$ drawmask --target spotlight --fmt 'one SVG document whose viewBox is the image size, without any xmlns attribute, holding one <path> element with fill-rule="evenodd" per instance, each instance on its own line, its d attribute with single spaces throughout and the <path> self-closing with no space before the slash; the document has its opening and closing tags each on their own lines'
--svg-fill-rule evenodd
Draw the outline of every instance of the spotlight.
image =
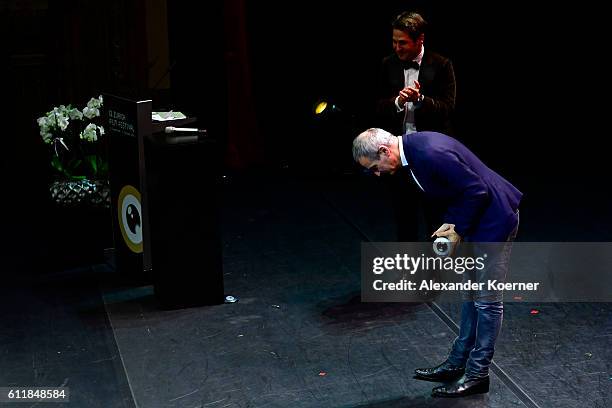
<svg viewBox="0 0 612 408">
<path fill-rule="evenodd" d="M 314 108 L 313 110 L 315 115 L 320 117 L 338 113 L 342 110 L 333 102 L 327 99 L 320 99 L 314 104 Z"/>
<path fill-rule="evenodd" d="M 319 115 L 323 113 L 327 107 L 328 103 L 325 101 L 320 101 L 320 102 L 316 104 L 314 111 L 316 115 Z"/>
<path fill-rule="evenodd" d="M 354 165 L 351 152 L 352 140 L 354 136 L 353 116 L 338 100 L 332 97 L 323 96 L 314 101 L 311 110 L 311 119 L 310 134 L 317 143 L 324 142 L 328 151 L 332 153 L 333 159 L 326 172 L 347 173 L 353 171 Z"/>
</svg>

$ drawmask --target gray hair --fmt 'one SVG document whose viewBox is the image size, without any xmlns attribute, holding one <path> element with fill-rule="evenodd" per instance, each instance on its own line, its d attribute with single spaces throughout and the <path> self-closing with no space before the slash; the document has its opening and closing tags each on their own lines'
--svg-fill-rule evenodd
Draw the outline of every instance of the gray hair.
<svg viewBox="0 0 612 408">
<path fill-rule="evenodd" d="M 364 157 L 371 160 L 376 160 L 378 157 L 378 150 L 380 145 L 391 146 L 397 142 L 397 137 L 382 129 L 376 128 L 370 128 L 358 135 L 353 141 L 352 148 L 353 157 L 355 161 L 359 161 L 359 158 Z"/>
</svg>

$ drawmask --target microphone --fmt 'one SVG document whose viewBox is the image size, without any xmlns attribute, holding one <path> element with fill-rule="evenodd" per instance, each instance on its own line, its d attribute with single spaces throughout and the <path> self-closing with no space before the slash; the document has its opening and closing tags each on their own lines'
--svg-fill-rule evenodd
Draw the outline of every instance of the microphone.
<svg viewBox="0 0 612 408">
<path fill-rule="evenodd" d="M 167 144 L 173 144 L 194 143 L 207 140 L 207 132 L 205 129 L 191 128 L 185 128 L 169 126 L 165 128 L 166 135 L 165 140 Z"/>
<path fill-rule="evenodd" d="M 192 128 L 185 128 L 169 126 L 165 128 L 165 133 L 169 134 L 176 133 L 201 133 L 205 134 L 208 132 L 204 129 Z"/>
</svg>

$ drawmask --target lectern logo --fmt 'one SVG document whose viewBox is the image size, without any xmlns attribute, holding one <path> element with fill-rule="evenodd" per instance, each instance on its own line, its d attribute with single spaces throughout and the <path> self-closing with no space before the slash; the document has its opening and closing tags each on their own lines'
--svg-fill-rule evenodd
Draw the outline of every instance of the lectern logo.
<svg viewBox="0 0 612 408">
<path fill-rule="evenodd" d="M 130 185 L 125 185 L 121 190 L 119 194 L 117 207 L 118 213 L 118 221 L 124 241 L 130 250 L 136 253 L 143 253 L 142 238 L 142 225 L 141 196 L 137 189 Z"/>
</svg>

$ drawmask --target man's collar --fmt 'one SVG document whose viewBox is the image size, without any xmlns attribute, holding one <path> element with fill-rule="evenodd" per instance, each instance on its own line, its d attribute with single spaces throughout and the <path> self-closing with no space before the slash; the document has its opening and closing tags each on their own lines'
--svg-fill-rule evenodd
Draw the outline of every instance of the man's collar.
<svg viewBox="0 0 612 408">
<path fill-rule="evenodd" d="M 401 163 L 402 161 L 402 166 L 408 166 L 408 162 L 405 156 L 403 148 L 403 137 L 401 136 L 397 136 L 398 140 L 398 144 L 400 155 Z"/>
<path fill-rule="evenodd" d="M 422 45 L 421 50 L 419 54 L 415 59 L 414 57 L 414 61 L 418 63 L 420 67 L 424 53 L 424 45 Z"/>
<path fill-rule="evenodd" d="M 420 52 L 414 59 L 406 61 L 400 60 L 399 61 L 402 66 L 404 70 L 411 69 L 419 70 L 421 65 L 424 54 L 424 46 L 422 46 Z"/>
</svg>

